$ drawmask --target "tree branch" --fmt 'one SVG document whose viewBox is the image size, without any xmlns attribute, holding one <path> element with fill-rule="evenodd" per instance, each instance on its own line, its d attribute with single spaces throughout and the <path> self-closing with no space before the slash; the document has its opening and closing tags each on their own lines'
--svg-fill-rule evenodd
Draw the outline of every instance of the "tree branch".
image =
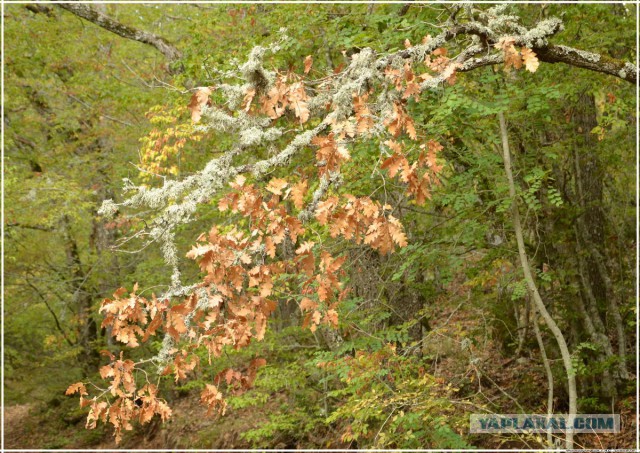
<svg viewBox="0 0 640 453">
<path fill-rule="evenodd" d="M 69 93 L 66 93 L 69 98 L 82 105 L 90 110 L 95 111 L 94 107 L 90 104 Z M 133 124 L 126 121 L 115 118 L 106 114 L 102 113 L 101 116 L 106 119 L 122 124 L 129 127 L 133 127 Z"/>
<path fill-rule="evenodd" d="M 62 327 L 60 322 L 55 312 L 37 286 L 36 286 L 27 279 L 26 280 L 27 285 L 33 289 L 43 302 L 46 307 L 52 316 L 55 323 L 57 329 L 62 335 L 65 340 L 69 346 L 74 346 L 74 343 L 70 340 L 65 331 Z"/>
<path fill-rule="evenodd" d="M 53 12 L 51 8 L 43 5 L 35 4 L 28 4 L 24 7 L 35 14 L 43 13 L 47 15 L 48 16 L 52 16 Z"/>
<path fill-rule="evenodd" d="M 398 14 L 401 17 L 407 14 L 407 13 L 411 6 L 411 3 L 405 3 L 401 8 Z"/>
<path fill-rule="evenodd" d="M 547 47 L 539 48 L 534 48 L 539 60 L 549 63 L 556 63 L 560 62 L 574 66 L 614 76 L 634 84 L 637 83 L 638 68 L 631 63 L 611 58 L 594 53 L 580 50 L 566 46 L 560 45 L 548 45 Z"/>
<path fill-rule="evenodd" d="M 55 231 L 52 227 L 48 227 L 39 225 L 32 225 L 24 224 L 16 222 L 11 222 L 4 225 L 8 228 L 12 228 L 16 227 L 21 228 L 37 230 L 49 232 Z"/>
<path fill-rule="evenodd" d="M 634 84 L 637 83 L 638 68 L 632 63 L 607 57 L 596 53 L 585 51 L 562 45 L 554 45 L 546 43 L 546 38 L 552 36 L 562 30 L 562 22 L 555 20 L 548 20 L 544 26 L 538 25 L 539 31 L 532 30 L 527 33 L 513 36 L 516 45 L 528 47 L 534 50 L 539 60 L 548 63 L 563 63 L 573 66 L 599 72 L 617 77 Z M 487 50 L 492 48 L 502 36 L 488 27 L 476 22 L 471 22 L 453 26 L 445 31 L 435 39 L 443 44 L 460 35 L 474 35 L 479 37 Z M 469 71 L 479 67 L 504 62 L 500 54 L 493 54 L 483 58 L 464 61 L 464 66 L 457 71 L 461 72 Z M 411 48 L 396 53 L 404 59 L 413 56 Z M 537 37 L 544 31 L 544 39 L 540 41 Z"/>
<path fill-rule="evenodd" d="M 173 45 L 163 38 L 154 34 L 131 27 L 121 23 L 83 3 L 57 3 L 56 5 L 113 33 L 125 38 L 133 40 L 153 46 L 159 51 L 171 62 L 178 60 L 182 57 L 182 53 Z"/>
</svg>

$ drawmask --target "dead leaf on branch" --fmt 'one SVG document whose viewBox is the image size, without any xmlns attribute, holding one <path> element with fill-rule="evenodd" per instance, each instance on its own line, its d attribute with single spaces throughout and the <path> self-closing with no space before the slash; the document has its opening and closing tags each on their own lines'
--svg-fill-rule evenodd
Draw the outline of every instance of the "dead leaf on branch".
<svg viewBox="0 0 640 453">
<path fill-rule="evenodd" d="M 300 210 L 304 205 L 304 198 L 306 194 L 308 186 L 307 180 L 303 180 L 294 185 L 291 190 L 291 195 L 293 203 L 296 209 Z"/>
<path fill-rule="evenodd" d="M 304 58 L 304 74 L 308 74 L 311 68 L 313 61 L 313 59 L 311 55 L 308 56 Z"/>
<path fill-rule="evenodd" d="M 537 57 L 535 52 L 525 47 L 521 49 L 521 54 L 525 64 L 526 69 L 532 73 L 536 72 L 536 71 L 539 66 L 539 61 Z"/>
<path fill-rule="evenodd" d="M 308 97 L 305 91 L 304 86 L 302 82 L 299 82 L 292 85 L 289 89 L 289 101 L 294 111 L 296 117 L 299 118 L 301 124 L 305 123 L 309 120 L 310 112 L 307 103 Z"/>
<path fill-rule="evenodd" d="M 318 308 L 318 303 L 306 297 L 303 297 L 300 303 L 300 309 L 303 311 L 307 311 L 314 310 Z"/>
<path fill-rule="evenodd" d="M 282 191 L 286 186 L 287 188 L 288 183 L 286 179 L 278 178 L 273 178 L 269 183 L 266 188 L 266 190 L 278 196 L 282 195 Z"/>
<path fill-rule="evenodd" d="M 84 395 L 88 395 L 85 385 L 81 382 L 79 382 L 69 386 L 65 393 L 65 395 L 71 395 L 77 392 L 82 396 Z"/>
<path fill-rule="evenodd" d="M 515 47 L 515 38 L 508 36 L 502 38 L 493 46 L 496 48 L 502 50 L 504 56 L 505 64 L 505 70 L 509 69 L 510 67 L 514 67 L 516 69 L 520 69 L 522 66 L 522 58 L 520 54 Z"/>
<path fill-rule="evenodd" d="M 417 136 L 413 120 L 407 112 L 402 104 L 396 102 L 393 106 L 393 113 L 384 123 L 387 128 L 393 137 L 397 137 L 401 134 L 403 130 L 408 134 L 411 139 L 416 140 Z"/>
<path fill-rule="evenodd" d="M 301 124 L 307 123 L 310 113 L 307 103 L 308 99 L 302 80 L 292 84 L 287 84 L 287 77 L 280 75 L 276 80 L 273 86 L 266 95 L 262 96 L 260 101 L 262 105 L 260 111 L 272 119 L 277 119 L 284 115 L 287 108 L 294 111 L 295 116 L 299 119 Z"/>
<path fill-rule="evenodd" d="M 515 39 L 512 37 L 503 37 L 493 46 L 496 48 L 502 50 L 505 62 L 505 71 L 512 67 L 516 69 L 520 69 L 524 63 L 526 69 L 534 74 L 539 66 L 539 61 L 536 54 L 533 50 L 523 47 L 518 51 L 515 46 Z"/>
<path fill-rule="evenodd" d="M 350 159 L 350 155 L 347 149 L 343 145 L 338 143 L 335 139 L 335 135 L 332 131 L 328 136 L 317 136 L 312 139 L 311 143 L 319 148 L 316 152 L 316 159 L 319 164 L 323 162 L 323 166 L 319 166 L 318 173 L 321 176 L 328 172 L 333 172 L 339 169 L 342 162 Z"/>
<path fill-rule="evenodd" d="M 254 88 L 249 88 L 246 93 L 244 97 L 242 102 L 241 107 L 243 107 L 245 112 L 249 112 L 252 102 L 256 94 L 256 89 Z"/>
<path fill-rule="evenodd" d="M 373 128 L 374 124 L 371 112 L 367 103 L 369 95 L 365 94 L 361 96 L 354 95 L 353 96 L 353 102 L 357 126 L 356 131 L 359 134 L 365 134 Z"/>
<path fill-rule="evenodd" d="M 205 388 L 201 394 L 201 402 L 208 406 L 208 410 L 207 415 L 211 415 L 212 413 L 216 413 L 220 415 L 224 415 L 226 411 L 227 404 L 223 397 L 222 393 L 218 390 L 216 386 L 207 383 Z"/>
<path fill-rule="evenodd" d="M 211 105 L 210 95 L 212 94 L 212 89 L 209 87 L 199 87 L 192 97 L 188 107 L 191 112 L 192 123 L 197 123 L 201 119 L 202 113 L 202 107 Z"/>
</svg>

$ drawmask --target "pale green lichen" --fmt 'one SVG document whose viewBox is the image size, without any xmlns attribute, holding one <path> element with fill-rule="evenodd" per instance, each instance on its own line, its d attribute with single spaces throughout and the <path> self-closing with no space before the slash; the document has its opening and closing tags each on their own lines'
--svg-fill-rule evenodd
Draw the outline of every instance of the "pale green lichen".
<svg viewBox="0 0 640 453">
<path fill-rule="evenodd" d="M 153 362 L 157 362 L 157 372 L 159 376 L 162 373 L 168 363 L 171 362 L 173 357 L 175 353 L 175 343 L 173 339 L 170 335 L 165 335 L 163 339 L 161 347 L 159 351 L 153 359 Z"/>
<path fill-rule="evenodd" d="M 496 14 L 492 13 L 486 15 L 487 25 L 492 30 L 497 33 L 515 32 L 518 34 L 523 34 L 527 32 L 527 29 L 518 23 L 520 19 L 519 17 L 512 15 L 508 15 L 500 13 Z M 504 6 L 503 11 L 510 5 L 503 4 L 498 6 Z M 494 9 L 493 7 L 490 11 Z"/>
<path fill-rule="evenodd" d="M 597 63 L 601 60 L 601 56 L 598 54 L 586 51 L 576 49 L 568 47 L 561 45 L 556 46 L 556 48 L 566 55 L 574 54 L 578 56 L 582 59 L 593 63 Z"/>
<path fill-rule="evenodd" d="M 293 156 L 303 148 L 307 146 L 312 142 L 310 141 L 328 126 L 325 121 L 311 130 L 306 131 L 299 134 L 293 139 L 287 147 L 271 158 L 260 161 L 254 164 L 253 167 L 252 172 L 254 176 L 259 177 L 265 174 L 272 169 L 276 167 L 287 165 Z"/>
<path fill-rule="evenodd" d="M 258 144 L 274 141 L 281 137 L 284 131 L 279 128 L 270 128 L 265 131 L 260 128 L 256 127 L 251 127 L 241 132 L 239 137 L 240 145 L 247 146 L 260 145 Z"/>
<path fill-rule="evenodd" d="M 249 115 L 242 111 L 238 112 L 235 117 L 213 107 L 204 107 L 202 110 L 202 115 L 206 123 L 201 124 L 194 127 L 195 130 L 201 132 L 208 132 L 212 130 L 223 132 L 242 132 L 248 129 L 262 129 L 267 127 L 271 124 L 269 118 L 259 117 Z M 267 138 L 273 137 L 278 132 L 274 132 L 263 136 Z"/>
<path fill-rule="evenodd" d="M 257 92 L 263 90 L 272 85 L 275 80 L 275 72 L 266 70 L 263 66 L 263 60 L 267 49 L 260 46 L 255 46 L 252 50 L 246 63 L 240 67 L 240 71 L 243 77 L 251 86 L 256 87 Z"/>
<path fill-rule="evenodd" d="M 484 19 L 501 15 L 508 9 L 510 5 L 507 3 L 503 3 L 492 7 L 487 10 L 486 13 L 481 13 L 480 16 L 483 20 Z"/>
<path fill-rule="evenodd" d="M 502 53 L 498 53 L 479 58 L 473 58 L 465 61 L 459 69 L 461 71 L 466 71 L 470 69 L 479 65 L 483 66 L 497 64 L 504 62 L 504 57 Z"/>
<path fill-rule="evenodd" d="M 309 99 L 307 103 L 307 106 L 311 114 L 321 113 L 320 112 L 326 109 L 327 104 L 331 103 L 332 96 L 328 91 L 324 91 Z"/>
<path fill-rule="evenodd" d="M 623 69 L 620 70 L 618 74 L 621 78 L 626 79 L 629 74 L 631 74 L 637 79 L 638 72 L 638 68 L 634 65 L 628 62 L 625 62 Z"/>
<path fill-rule="evenodd" d="M 234 110 L 238 108 L 241 104 L 247 91 L 247 90 L 240 86 L 227 84 L 217 84 L 216 89 L 220 91 L 227 100 L 226 104 L 230 110 Z"/>
<path fill-rule="evenodd" d="M 380 63 L 377 59 L 376 61 L 374 52 L 368 48 L 364 48 L 359 53 L 353 55 L 351 63 L 340 78 L 334 84 L 334 92 L 331 98 L 333 109 L 331 113 L 326 119 L 333 121 L 341 121 L 351 116 L 353 109 L 353 94 L 360 95 L 367 91 L 370 86 L 383 79 L 382 73 L 377 69 Z"/>
<path fill-rule="evenodd" d="M 535 27 L 528 31 L 517 40 L 523 45 L 529 48 L 546 46 L 548 42 L 547 38 L 558 32 L 563 30 L 564 26 L 561 20 L 557 18 L 551 18 L 539 22 Z"/>
<path fill-rule="evenodd" d="M 202 116 L 208 122 L 205 124 L 201 124 L 194 127 L 194 130 L 201 132 L 207 132 L 211 130 L 216 130 L 221 132 L 225 132 L 231 130 L 236 130 L 239 128 L 238 119 L 216 108 L 210 107 L 202 107 Z"/>
<path fill-rule="evenodd" d="M 298 214 L 298 218 L 301 222 L 305 223 L 313 219 L 318 204 L 325 196 L 330 186 L 338 186 L 342 184 L 343 180 L 341 174 L 338 172 L 330 172 L 328 176 L 324 175 L 320 180 L 320 184 L 313 193 L 311 202 L 307 206 L 307 207 Z"/>
<path fill-rule="evenodd" d="M 98 210 L 98 214 L 108 219 L 112 219 L 118 211 L 118 207 L 116 203 L 111 199 L 106 199 L 108 200 L 104 200 L 101 206 Z"/>
</svg>

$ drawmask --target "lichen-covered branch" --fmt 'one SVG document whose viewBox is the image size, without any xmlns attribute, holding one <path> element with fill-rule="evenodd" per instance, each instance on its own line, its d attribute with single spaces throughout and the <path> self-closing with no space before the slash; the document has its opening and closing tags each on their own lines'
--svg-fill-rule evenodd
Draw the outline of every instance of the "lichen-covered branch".
<svg viewBox="0 0 640 453">
<path fill-rule="evenodd" d="M 505 4 L 476 13 L 472 8 L 457 8 L 441 26 L 442 33 L 395 52 L 380 55 L 368 47 L 353 55 L 345 70 L 310 81 L 311 58 L 305 59 L 304 75 L 266 69 L 265 57 L 280 50 L 279 44 L 254 47 L 244 64 L 232 59 L 230 71 L 216 71 L 215 79 L 196 89 L 188 106 L 192 122 L 185 130 L 212 135 L 218 145 L 208 163 L 198 171 L 176 180 L 165 179 L 160 187 L 137 186 L 127 179 L 123 188 L 127 198 L 119 204 L 107 199 L 98 213 L 108 216 L 130 209 L 145 210 L 145 235 L 158 247 L 172 273 L 163 297 L 149 300 L 135 295 L 137 285 L 123 304 L 125 288 L 102 306 L 119 340 L 135 348 L 139 334 L 144 342 L 159 329 L 165 333 L 159 353 L 149 361 L 175 371 L 177 381 L 185 371 L 187 349 L 177 352 L 182 342 L 206 347 L 210 356 L 219 357 L 226 347 L 244 348 L 252 338 L 263 340 L 268 318 L 277 305 L 276 298 L 297 300 L 312 331 L 322 324 L 338 327 L 338 304 L 347 297 L 338 272 L 346 257 L 334 257 L 323 244 L 323 235 L 314 231 L 317 226 L 328 229 L 330 236 L 368 245 L 384 255 L 409 244 L 401 220 L 392 215 L 393 207 L 369 196 L 334 189 L 342 183 L 341 164 L 354 158 L 354 166 L 378 160 L 381 170 L 402 182 L 418 204 L 426 202 L 439 178 L 442 145 L 413 121 L 413 103 L 430 102 L 423 93 L 456 83 L 456 74 L 502 63 L 506 69 L 536 71 L 540 61 L 561 62 L 635 81 L 638 69 L 633 64 L 609 60 L 599 55 L 550 44 L 550 39 L 564 28 L 561 20 L 552 18 L 525 28 L 519 17 L 505 13 L 510 6 Z M 226 226 L 214 225 L 185 256 L 196 261 L 206 274 L 201 283 L 189 286 L 181 281 L 180 260 L 185 254 L 176 246 L 180 227 L 196 218 L 200 207 L 209 209 L 214 201 L 221 214 L 245 220 Z M 556 337 L 567 373 L 570 414 L 576 413 L 575 377 L 566 341 L 539 296 L 524 249 L 519 215 L 514 202 L 512 215 L 525 279 L 537 308 Z M 83 4 L 60 6 L 125 37 L 153 45 L 170 58 L 179 58 L 162 38 L 132 30 Z M 506 126 L 500 113 L 505 169 L 512 199 L 515 195 Z M 353 145 L 375 140 L 380 154 L 361 159 L 367 148 Z M 148 323 L 146 330 L 136 329 L 130 321 Z M 215 386 L 214 391 L 202 395 L 218 402 Z M 133 404 L 133 389 L 122 396 Z M 340 341 L 328 340 L 332 348 Z M 321 243 L 309 239 L 316 234 Z M 566 446 L 573 447 L 570 434 Z"/>
<path fill-rule="evenodd" d="M 276 73 L 263 68 L 266 53 L 280 50 L 278 43 L 268 47 L 255 47 L 245 62 L 229 75 L 243 79 L 245 84 L 217 84 L 218 89 L 227 99 L 227 107 L 237 111 L 233 114 L 203 104 L 201 111 L 204 122 L 198 129 L 204 132 L 212 130 L 237 136 L 235 146 L 210 162 L 200 171 L 179 181 L 168 180 L 160 188 L 137 187 L 125 180 L 125 191 L 135 191 L 134 195 L 119 204 L 124 207 L 149 208 L 159 212 L 151 224 L 150 239 L 159 243 L 166 261 L 173 269 L 172 288 L 181 287 L 178 265 L 178 253 L 174 244 L 175 227 L 190 221 L 199 205 L 208 201 L 239 174 L 248 172 L 259 178 L 278 167 L 286 165 L 318 135 L 351 117 L 354 108 L 353 96 L 364 95 L 377 85 L 380 89 L 375 102 L 370 102 L 373 133 L 383 132 L 397 102 L 402 102 L 402 93 L 394 89 L 385 73 L 390 67 L 404 75 L 406 65 L 420 64 L 434 51 L 459 37 L 468 37 L 456 46 L 463 48 L 440 72 L 420 82 L 419 91 L 438 88 L 456 72 L 468 72 L 481 67 L 505 62 L 505 54 L 495 46 L 507 36 L 516 45 L 536 50 L 542 61 L 561 62 L 614 75 L 629 81 L 636 81 L 638 69 L 631 64 L 608 60 L 595 54 L 549 44 L 548 39 L 563 29 L 562 21 L 554 18 L 541 21 L 529 29 L 519 24 L 517 17 L 505 14 L 505 4 L 484 12 L 479 19 L 463 23 L 449 23 L 442 33 L 419 44 L 388 55 L 379 56 L 371 49 L 365 49 L 353 56 L 349 65 L 342 73 L 327 78 L 314 88 L 314 97 L 307 91 L 307 106 L 312 115 L 321 115 L 321 122 L 311 129 L 299 131 L 281 150 L 262 160 L 252 162 L 250 150 L 283 140 L 286 131 L 274 125 L 269 117 L 249 114 L 246 97 L 252 91 L 254 96 L 265 96 L 276 84 Z M 63 8 L 123 36 L 153 45 L 173 60 L 180 53 L 162 38 L 124 26 L 84 4 L 60 4 Z M 104 214 L 115 213 L 118 207 L 108 199 L 100 211 Z M 328 185 L 318 194 L 324 195 Z M 329 111 L 324 110 L 326 105 L 332 105 Z M 303 218 L 314 214 L 307 211 Z M 314 198 L 313 207 L 320 200 Z"/>
<path fill-rule="evenodd" d="M 165 56 L 170 62 L 178 60 L 182 57 L 182 53 L 172 44 L 165 39 L 152 33 L 137 29 L 121 23 L 98 11 L 89 5 L 84 3 L 56 3 L 57 6 L 68 11 L 105 29 L 122 37 L 153 46 Z"/>
<path fill-rule="evenodd" d="M 579 50 L 574 48 L 562 45 L 548 45 L 548 46 L 534 49 L 541 61 L 549 63 L 564 63 L 569 65 L 594 71 L 614 76 L 631 83 L 636 84 L 638 79 L 638 67 L 628 62 L 607 57 L 596 53 Z"/>
<path fill-rule="evenodd" d="M 485 50 L 490 50 L 502 36 L 512 35 L 516 45 L 524 46 L 535 51 L 540 61 L 551 63 L 562 63 L 614 76 L 634 84 L 637 83 L 638 68 L 632 63 L 608 57 L 592 52 L 585 51 L 562 45 L 548 44 L 548 38 L 563 30 L 563 24 L 559 19 L 553 18 L 542 21 L 533 28 L 528 30 L 516 24 L 514 16 L 497 16 L 488 21 L 487 25 L 477 22 L 473 22 L 455 25 L 445 31 L 432 40 L 423 48 L 418 46 L 398 52 L 398 56 L 405 58 L 415 58 L 416 52 L 427 52 L 443 45 L 457 36 L 466 35 L 477 36 Z M 482 66 L 500 63 L 504 61 L 498 53 L 478 59 L 467 61 L 459 71 L 463 72 L 472 70 Z"/>
<path fill-rule="evenodd" d="M 313 192 L 312 199 L 308 205 L 298 214 L 298 218 L 303 222 L 307 222 L 312 219 L 316 211 L 318 204 L 325 196 L 329 188 L 333 185 L 338 185 L 341 180 L 341 173 L 333 173 L 326 175 L 321 179 L 318 188 Z"/>
</svg>

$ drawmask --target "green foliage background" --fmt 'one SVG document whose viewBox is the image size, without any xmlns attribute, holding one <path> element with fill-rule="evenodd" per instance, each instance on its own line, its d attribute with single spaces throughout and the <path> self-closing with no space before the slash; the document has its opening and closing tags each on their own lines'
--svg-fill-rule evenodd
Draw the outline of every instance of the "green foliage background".
<svg viewBox="0 0 640 453">
<path fill-rule="evenodd" d="M 511 204 L 500 158 L 496 112 L 506 110 L 514 142 L 514 159 L 527 232 L 527 246 L 538 273 L 538 282 L 571 342 L 579 375 L 582 411 L 609 411 L 612 397 L 620 412 L 634 406 L 634 381 L 617 388 L 615 398 L 602 389 L 602 375 L 616 364 L 599 361 L 574 304 L 584 294 L 576 255 L 574 224 L 586 208 L 569 198 L 576 152 L 597 155 L 603 194 L 597 208 L 603 211 L 605 240 L 599 251 L 605 254 L 628 345 L 635 345 L 634 252 L 635 244 L 635 89 L 626 82 L 570 66 L 542 64 L 536 73 L 508 73 L 495 66 L 459 75 L 456 85 L 424 94 L 420 102 L 409 101 L 409 109 L 420 129 L 446 144 L 442 185 L 424 207 L 409 203 L 401 186 L 387 180 L 388 197 L 407 229 L 410 245 L 390 257 L 380 257 L 346 243 L 332 241 L 333 250 L 349 253 L 349 278 L 358 289 L 340 308 L 340 329 L 346 341 L 332 351 L 321 336 L 299 328 L 302 319 L 293 306 L 282 305 L 272 320 L 266 340 L 242 352 L 230 352 L 182 386 L 166 381 L 165 397 L 177 404 L 189 400 L 219 371 L 231 365 L 241 367 L 258 354 L 270 363 L 260 371 L 254 390 L 230 398 L 231 418 L 197 425 L 203 413 L 162 428 L 170 448 L 261 447 L 459 448 L 513 445 L 539 447 L 543 441 L 532 436 L 485 438 L 468 435 L 466 423 L 470 412 L 546 411 L 545 379 L 534 334 L 520 338 L 518 315 L 525 306 L 526 292 L 518 264 L 508 208 Z M 214 84 L 216 72 L 231 69 L 234 59 L 242 61 L 254 45 L 274 43 L 283 25 L 291 38 L 269 63 L 274 67 L 302 72 L 304 56 L 313 55 L 312 77 L 349 62 L 348 55 L 365 47 L 388 53 L 439 32 L 435 25 L 447 17 L 446 5 L 413 5 L 401 16 L 402 4 L 277 5 L 107 4 L 102 10 L 117 20 L 163 36 L 184 51 L 179 74 L 151 47 L 123 39 L 55 7 L 37 14 L 20 5 L 5 5 L 5 150 L 4 159 L 5 232 L 4 345 L 5 405 L 32 404 L 31 420 L 47 420 L 41 436 L 15 438 L 23 447 L 50 448 L 93 446 L 110 440 L 107 431 L 83 432 L 81 410 L 62 394 L 69 384 L 97 371 L 99 349 L 120 350 L 99 330 L 89 344 L 82 341 L 92 318 L 99 327 L 98 305 L 117 288 L 139 282 L 150 292 L 167 281 L 168 271 L 153 246 L 135 253 L 113 252 L 110 247 L 142 226 L 136 223 L 110 224 L 96 214 L 103 198 L 121 199 L 122 178 L 142 181 L 138 167 L 141 140 L 154 127 L 146 113 L 155 107 L 188 124 L 184 108 L 194 87 Z M 567 29 L 553 41 L 620 59 L 636 61 L 634 4 L 556 4 L 512 6 L 528 26 L 547 16 L 562 16 Z M 370 173 L 378 158 L 377 142 L 357 144 L 340 192 L 368 194 L 380 188 L 380 176 Z M 179 178 L 201 168 L 229 137 L 211 136 L 186 145 L 179 156 Z M 186 253 L 199 233 L 224 220 L 213 209 L 203 208 L 197 220 L 182 232 L 180 247 Z M 597 127 L 582 131 L 574 118 L 584 94 L 593 97 Z M 125 439 L 125 445 L 136 445 L 147 431 L 137 429 Z M 423 304 L 408 315 L 401 308 L 418 296 Z M 543 330 L 549 356 L 558 358 L 551 336 Z M 160 346 L 152 342 L 134 354 L 149 355 Z M 564 388 L 557 384 L 557 410 L 563 410 Z M 185 279 L 198 277 L 197 267 L 184 265 Z M 607 323 L 612 322 L 604 300 L 597 301 Z M 133 252 L 142 244 L 132 241 L 125 249 Z M 556 382 L 562 382 L 562 369 L 554 368 Z M 225 432 L 238 432 L 236 439 L 226 439 Z M 371 277 L 366 286 L 361 280 L 363 272 Z M 519 369 L 501 363 L 527 364 Z"/>
</svg>

